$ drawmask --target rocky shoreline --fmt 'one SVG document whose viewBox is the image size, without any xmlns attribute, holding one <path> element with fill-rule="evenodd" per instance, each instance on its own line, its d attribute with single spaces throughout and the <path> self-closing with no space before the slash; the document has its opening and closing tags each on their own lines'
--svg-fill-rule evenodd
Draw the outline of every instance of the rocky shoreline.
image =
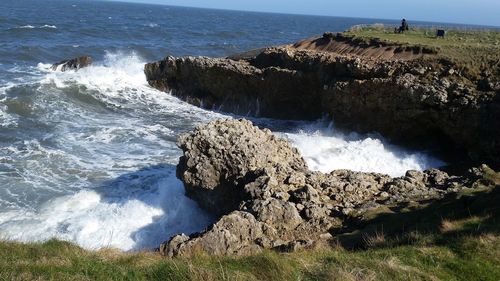
<svg viewBox="0 0 500 281">
<path fill-rule="evenodd" d="M 188 57 L 178 58 L 170 57 L 145 65 L 145 74 L 150 85 L 160 90 L 169 92 L 195 105 L 239 114 L 284 119 L 318 119 L 326 114 L 333 119 L 337 127 L 363 132 L 378 132 L 396 142 L 411 146 L 432 147 L 445 154 L 457 164 L 468 166 L 455 176 L 441 170 L 409 171 L 402 177 L 395 178 L 382 174 L 338 170 L 327 174 L 309 170 L 301 155 L 284 140 L 277 138 L 267 129 L 261 130 L 246 120 L 216 120 L 180 137 L 177 144 L 183 151 L 176 174 L 185 184 L 187 195 L 219 218 L 213 225 L 201 233 L 176 235 L 161 245 L 158 251 L 167 256 L 190 256 L 201 252 L 213 255 L 250 255 L 266 249 L 285 251 L 334 244 L 340 235 L 358 227 L 357 223 L 370 214 L 414 204 L 419 208 L 420 202 L 439 200 L 451 194 L 498 186 L 498 182 L 485 176 L 496 172 L 485 165 L 470 169 L 473 163 L 486 163 L 496 169 L 500 163 L 500 84 L 495 77 L 477 78 L 453 62 L 439 56 L 439 50 L 420 46 L 406 46 L 374 40 L 365 41 L 339 34 L 325 33 L 323 37 L 304 40 L 293 45 L 265 48 L 226 58 Z"/>
<path fill-rule="evenodd" d="M 353 42 L 341 35 L 326 34 L 322 37 L 292 45 L 268 48 L 229 58 L 188 57 L 178 58 L 171 57 L 145 65 L 145 74 L 150 85 L 160 90 L 167 91 L 195 105 L 239 114 L 284 119 L 317 119 L 326 114 L 335 121 L 336 126 L 363 133 L 375 131 L 397 143 L 428 148 L 435 148 L 453 159 L 471 163 L 485 163 L 499 168 L 500 162 L 500 83 L 493 77 L 481 79 L 472 76 L 455 64 L 434 54 L 435 50 L 398 46 Z M 386 52 L 390 55 L 367 56 L 364 52 L 339 48 L 339 44 L 352 46 L 356 44 L 358 49 L 377 49 L 374 53 Z M 405 60 L 393 54 L 407 53 Z M 321 46 L 328 46 L 333 51 L 321 51 Z"/>
<path fill-rule="evenodd" d="M 472 169 L 464 176 L 451 176 L 441 170 L 433 169 L 424 172 L 408 171 L 405 176 L 396 178 L 381 174 L 338 170 L 327 174 L 308 170 L 305 162 L 296 149 L 290 146 L 288 142 L 275 136 L 267 129 L 261 130 L 246 120 L 228 120 L 215 121 L 198 127 L 193 133 L 182 135 L 177 143 L 183 151 L 177 170 L 177 175 L 185 184 L 187 194 L 207 210 L 220 217 L 210 228 L 202 232 L 189 235 L 181 234 L 173 237 L 160 246 L 159 251 L 166 256 L 189 256 L 201 253 L 213 255 L 251 255 L 266 249 L 289 251 L 335 243 L 335 236 L 355 227 L 351 221 L 368 213 L 417 202 L 441 199 L 448 194 L 474 189 L 478 186 L 494 187 L 496 183 L 485 179 L 485 173 L 492 171 L 486 166 Z"/>
</svg>

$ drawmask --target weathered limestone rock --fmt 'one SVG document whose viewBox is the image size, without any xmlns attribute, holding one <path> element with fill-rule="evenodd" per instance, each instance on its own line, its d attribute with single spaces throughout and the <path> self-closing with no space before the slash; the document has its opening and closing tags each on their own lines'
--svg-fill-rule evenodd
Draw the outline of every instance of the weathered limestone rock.
<svg viewBox="0 0 500 281">
<path fill-rule="evenodd" d="M 215 223 L 211 229 L 205 232 L 198 237 L 189 238 L 184 235 L 177 235 L 160 247 L 161 253 L 168 256 L 175 256 L 179 255 L 188 256 L 201 252 L 208 253 L 212 255 L 248 255 L 260 252 L 263 248 L 261 241 L 272 238 L 276 236 L 274 229 L 256 219 L 251 213 L 236 211 L 222 217 L 219 221 Z"/>
<path fill-rule="evenodd" d="M 273 168 L 281 166 L 287 169 L 273 174 L 277 181 L 283 181 L 289 170 L 306 171 L 306 163 L 295 148 L 291 147 L 286 141 L 276 137 L 268 130 L 261 130 L 254 126 L 248 121 L 244 120 L 238 121 L 218 120 L 210 123 L 206 126 L 198 127 L 193 134 L 184 135 L 180 137 L 178 143 L 181 149 L 185 152 L 179 163 L 177 170 L 178 177 L 185 183 L 187 193 L 198 201 L 201 206 L 219 215 L 235 209 L 240 203 L 251 195 L 252 187 L 247 183 L 254 183 L 259 176 L 254 172 L 258 169 Z M 258 191 L 263 191 L 259 186 Z M 261 178 L 262 182 L 267 180 Z"/>
<path fill-rule="evenodd" d="M 86 67 L 92 64 L 93 61 L 91 57 L 87 56 L 81 56 L 83 57 L 79 57 L 67 60 L 64 60 L 60 62 L 56 63 L 51 66 L 51 69 L 55 71 L 62 71 L 62 72 L 70 70 L 78 70 L 81 68 Z"/>
<path fill-rule="evenodd" d="M 284 200 L 280 200 L 275 198 L 269 198 L 265 200 L 256 200 L 250 203 L 249 212 L 253 213 L 258 220 L 270 225 L 274 226 L 281 230 L 285 231 L 292 230 L 302 223 L 302 219 L 298 211 L 293 203 Z"/>
<path fill-rule="evenodd" d="M 291 251 L 314 246 L 316 242 L 332 238 L 331 234 L 346 228 L 352 218 L 386 205 L 393 206 L 403 203 L 442 198 L 445 194 L 472 187 L 474 182 L 482 176 L 485 167 L 473 170 L 470 175 L 459 177 L 434 169 L 423 172 L 409 170 L 404 177 L 394 178 L 382 174 L 356 172 L 345 170 L 337 170 L 327 174 L 308 170 L 304 161 L 296 149 L 291 147 L 286 141 L 276 137 L 268 130 L 262 130 L 252 125 L 248 120 L 215 120 L 196 128 L 194 132 L 181 136 L 178 143 L 184 153 L 177 168 L 177 174 L 184 182 L 189 195 L 203 207 L 221 217 L 209 230 L 191 236 L 177 235 L 161 245 L 160 250 L 166 256 L 189 255 L 201 252 L 217 255 L 248 255 L 267 249 L 275 249 L 281 251 Z"/>
</svg>

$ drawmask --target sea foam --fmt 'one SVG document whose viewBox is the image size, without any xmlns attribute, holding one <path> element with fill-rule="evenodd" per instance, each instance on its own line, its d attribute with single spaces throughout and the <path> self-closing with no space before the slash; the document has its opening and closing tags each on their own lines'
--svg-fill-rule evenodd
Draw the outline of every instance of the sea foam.
<svg viewBox="0 0 500 281">
<path fill-rule="evenodd" d="M 106 53 L 104 60 L 95 62 L 92 66 L 75 71 L 59 72 L 51 70 L 51 64 L 41 63 L 32 71 L 39 79 L 28 86 L 37 90 L 30 95 L 32 106 L 37 108 L 37 122 L 50 129 L 38 139 L 19 140 L 0 149 L 0 180 L 6 187 L 1 191 L 0 238 L 25 242 L 34 241 L 44 241 L 53 238 L 70 241 L 89 249 L 111 247 L 126 250 L 152 249 L 175 234 L 201 231 L 210 221 L 211 217 L 186 196 L 182 184 L 175 176 L 175 165 L 180 153 L 175 144 L 177 126 L 188 126 L 207 121 L 222 115 L 197 108 L 149 87 L 143 73 L 144 61 L 135 53 Z M 176 126 L 178 117 L 183 122 Z M 100 109 L 102 104 L 107 110 Z"/>
<path fill-rule="evenodd" d="M 152 170 L 141 176 L 136 173 L 137 178 L 130 178 L 119 186 L 112 186 L 118 190 L 106 191 L 84 190 L 71 195 L 56 198 L 47 202 L 37 212 L 15 211 L 0 214 L 0 235 L 5 239 L 25 242 L 42 241 L 54 238 L 74 242 L 87 249 L 98 249 L 107 247 L 128 250 L 153 249 L 172 235 L 179 233 L 192 233 L 206 227 L 212 218 L 198 207 L 196 203 L 186 197 L 182 185 L 170 171 Z M 159 178 L 153 181 L 153 185 L 147 186 L 147 178 L 152 173 Z M 146 183 L 134 186 L 133 180 Z"/>
<path fill-rule="evenodd" d="M 412 151 L 391 144 L 386 140 L 380 136 L 372 135 L 362 135 L 354 133 L 346 134 L 340 132 L 336 132 L 332 126 L 320 128 L 311 128 L 294 133 L 288 133 L 284 134 L 299 150 L 306 161 L 310 169 L 325 172 L 330 172 L 337 169 L 347 169 L 364 172 L 374 172 L 383 173 L 395 177 L 404 175 L 407 170 L 417 170 L 421 171 L 430 168 L 444 166 L 444 162 L 421 151 Z"/>
</svg>

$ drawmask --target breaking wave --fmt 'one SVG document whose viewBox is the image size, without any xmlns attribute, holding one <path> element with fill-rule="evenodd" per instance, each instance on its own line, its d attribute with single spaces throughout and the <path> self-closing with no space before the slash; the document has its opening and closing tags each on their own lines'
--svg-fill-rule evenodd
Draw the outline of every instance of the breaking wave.
<svg viewBox="0 0 500 281">
<path fill-rule="evenodd" d="M 328 128 L 308 130 L 308 131 L 301 130 L 296 134 L 288 133 L 284 135 L 297 147 L 306 161 L 310 169 L 327 173 L 339 169 L 346 169 L 363 172 L 374 172 L 387 174 L 393 177 L 403 176 L 407 170 L 417 170 L 422 171 L 426 169 L 438 167 L 445 165 L 443 161 L 433 157 L 424 152 L 416 151 L 411 151 L 391 144 L 379 136 L 369 136 L 352 133 L 348 135 L 338 132 L 334 132 L 332 127 Z"/>
</svg>

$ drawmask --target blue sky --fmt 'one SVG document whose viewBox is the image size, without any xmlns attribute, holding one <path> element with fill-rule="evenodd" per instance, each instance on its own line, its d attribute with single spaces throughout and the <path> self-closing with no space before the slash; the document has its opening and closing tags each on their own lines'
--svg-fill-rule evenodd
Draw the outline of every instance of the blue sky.
<svg viewBox="0 0 500 281">
<path fill-rule="evenodd" d="M 405 18 L 412 20 L 489 25 L 500 26 L 500 0 L 410 0 L 400 1 L 378 0 L 349 0 L 345 1 L 323 0 L 121 0 L 121 1 L 165 4 L 170 5 L 243 10 L 288 13 L 355 17 L 396 19 Z"/>
</svg>

